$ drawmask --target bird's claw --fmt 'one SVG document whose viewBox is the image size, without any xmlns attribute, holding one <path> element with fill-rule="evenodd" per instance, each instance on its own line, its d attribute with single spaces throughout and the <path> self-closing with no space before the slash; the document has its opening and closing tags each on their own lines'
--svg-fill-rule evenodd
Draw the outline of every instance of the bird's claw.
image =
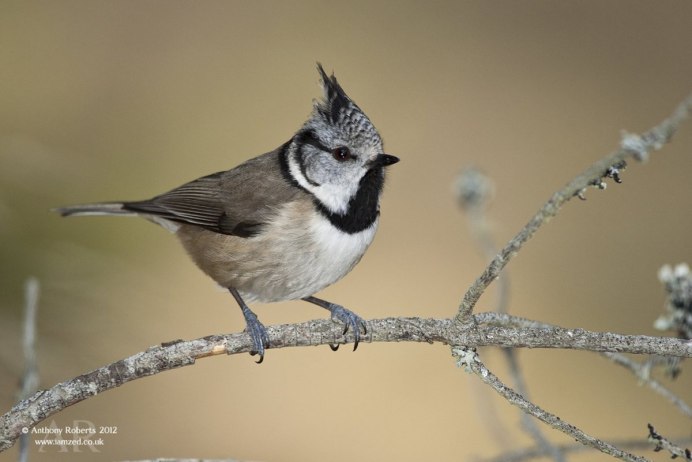
<svg viewBox="0 0 692 462">
<path fill-rule="evenodd" d="M 265 326 L 260 322 L 255 314 L 249 310 L 242 310 L 247 324 L 245 331 L 249 334 L 253 345 L 253 348 L 250 353 L 252 356 L 259 355 L 259 360 L 255 363 L 260 364 L 264 361 L 265 348 L 269 348 L 269 341 Z"/>
<path fill-rule="evenodd" d="M 354 344 L 353 351 L 356 351 L 361 338 L 361 329 L 364 336 L 367 335 L 367 326 L 365 322 L 361 317 L 349 310 L 339 305 L 332 304 L 330 308 L 332 319 L 344 323 L 343 336 L 347 333 L 350 328 L 353 332 L 354 338 Z M 338 348 L 338 344 L 329 346 L 335 352 Z"/>
</svg>

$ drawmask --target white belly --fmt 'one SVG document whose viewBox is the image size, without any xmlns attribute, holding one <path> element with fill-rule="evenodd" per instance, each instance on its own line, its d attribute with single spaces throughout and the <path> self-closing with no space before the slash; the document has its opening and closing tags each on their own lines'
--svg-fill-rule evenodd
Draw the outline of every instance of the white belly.
<svg viewBox="0 0 692 462">
<path fill-rule="evenodd" d="M 319 214 L 313 214 L 309 220 L 301 223 L 300 229 L 296 229 L 294 219 L 289 223 L 276 222 L 277 228 L 281 229 L 283 238 L 278 245 L 276 240 L 267 240 L 266 245 L 270 245 L 273 249 L 267 249 L 273 262 L 246 287 L 239 290 L 249 300 L 268 302 L 303 298 L 314 294 L 342 278 L 358 263 L 374 238 L 378 223 L 377 221 L 369 228 L 359 233 L 351 234 L 343 232 L 332 226 L 328 220 Z M 266 233 L 275 236 L 280 234 Z"/>
</svg>

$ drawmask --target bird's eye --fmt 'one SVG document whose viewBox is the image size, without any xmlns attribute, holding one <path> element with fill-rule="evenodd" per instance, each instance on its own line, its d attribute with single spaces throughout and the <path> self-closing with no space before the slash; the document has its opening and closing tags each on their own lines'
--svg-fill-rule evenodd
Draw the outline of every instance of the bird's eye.
<svg viewBox="0 0 692 462">
<path fill-rule="evenodd" d="M 343 162 L 352 158 L 350 151 L 347 147 L 342 146 L 336 148 L 332 150 L 332 155 L 337 161 L 342 162 Z"/>
</svg>

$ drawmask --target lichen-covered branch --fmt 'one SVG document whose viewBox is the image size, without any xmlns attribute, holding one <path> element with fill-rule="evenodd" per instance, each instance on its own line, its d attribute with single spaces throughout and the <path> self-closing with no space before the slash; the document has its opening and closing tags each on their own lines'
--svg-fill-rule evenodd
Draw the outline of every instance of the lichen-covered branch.
<svg viewBox="0 0 692 462">
<path fill-rule="evenodd" d="M 584 191 L 589 187 L 594 186 L 601 189 L 605 187 L 604 178 L 613 178 L 616 182 L 620 182 L 620 171 L 626 166 L 626 159 L 631 157 L 641 161 L 646 159 L 653 150 L 659 149 L 671 139 L 681 122 L 687 118 L 692 110 L 692 94 L 677 106 L 672 115 L 656 126 L 641 135 L 626 134 L 623 138 L 619 149 L 593 164 L 550 198 L 531 219 L 500 251 L 493 259 L 464 295 L 456 316 L 457 321 L 465 324 L 473 320 L 469 317 L 478 300 L 488 286 L 495 280 L 506 265 L 530 238 L 546 223 L 555 216 L 563 205 L 574 197 L 583 197 Z"/>
<path fill-rule="evenodd" d="M 630 462 L 649 462 L 645 458 L 634 455 L 592 436 L 532 403 L 506 385 L 485 366 L 474 352 L 470 350 L 454 348 L 453 353 L 458 356 L 458 365 L 462 366 L 479 377 L 483 382 L 491 386 L 495 391 L 506 399 L 511 404 L 556 429 L 568 435 L 583 444 L 622 460 Z"/>
<path fill-rule="evenodd" d="M 692 417 L 692 408 L 683 400 L 659 382 L 649 376 L 649 368 L 645 365 L 639 363 L 621 354 L 613 352 L 601 352 L 602 355 L 633 373 L 636 377 L 650 388 L 668 400 L 682 412 L 685 416 Z M 499 326 L 504 325 L 518 327 L 551 329 L 558 327 L 547 323 L 544 323 L 502 313 L 488 312 L 475 315 L 476 323 Z"/>
<path fill-rule="evenodd" d="M 542 348 L 557 348 L 692 357 L 692 343 L 673 338 L 623 335 L 553 327 L 513 327 L 514 317 L 505 315 L 496 319 L 496 325 L 480 325 L 486 316 L 479 316 L 475 326 L 464 328 L 450 319 L 388 318 L 369 321 L 366 342 L 436 342 L 452 345 Z M 197 359 L 220 354 L 234 354 L 251 352 L 252 345 L 246 332 L 224 335 L 215 335 L 194 340 L 169 342 L 149 349 L 39 392 L 19 403 L 0 418 L 0 451 L 12 446 L 25 428 L 29 429 L 48 417 L 71 405 L 128 382 L 173 369 L 194 364 Z M 272 348 L 338 344 L 354 341 L 350 331 L 344 336 L 342 326 L 326 319 L 294 324 L 269 326 L 267 330 Z M 499 325 L 499 319 L 506 320 L 506 326 Z"/>
<path fill-rule="evenodd" d="M 654 451 L 658 452 L 664 450 L 670 453 L 672 460 L 681 457 L 686 462 L 692 462 L 692 451 L 689 449 L 680 447 L 658 433 L 652 425 L 648 424 L 649 435 L 648 440 L 655 445 Z"/>
<path fill-rule="evenodd" d="M 531 447 L 501 454 L 495 457 L 480 459 L 479 462 L 523 462 L 542 458 L 548 455 L 542 448 L 536 447 Z M 652 442 L 645 440 L 623 439 L 609 442 L 614 446 L 631 450 L 652 449 Z M 565 443 L 557 445 L 558 449 L 566 454 L 572 454 L 592 450 L 594 448 L 577 443 Z M 680 441 L 684 444 L 692 443 L 692 439 L 688 437 Z"/>
</svg>

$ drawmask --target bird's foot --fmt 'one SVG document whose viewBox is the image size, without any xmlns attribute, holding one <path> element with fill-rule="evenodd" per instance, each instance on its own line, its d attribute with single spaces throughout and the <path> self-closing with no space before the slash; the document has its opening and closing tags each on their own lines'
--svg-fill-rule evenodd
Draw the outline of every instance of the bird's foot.
<svg viewBox="0 0 692 462">
<path fill-rule="evenodd" d="M 364 336 L 367 335 L 367 325 L 364 319 L 353 312 L 339 305 L 311 296 L 303 298 L 303 300 L 317 305 L 330 311 L 332 320 L 340 321 L 344 324 L 344 328 L 343 332 L 344 336 L 348 331 L 350 327 L 353 332 L 354 336 L 354 346 L 353 351 L 357 350 L 361 337 L 361 329 Z M 329 347 L 334 351 L 338 350 L 339 344 L 333 344 Z"/>
<path fill-rule="evenodd" d="M 354 352 L 357 348 L 361 338 L 361 330 L 365 336 L 367 333 L 367 326 L 365 321 L 358 315 L 342 306 L 311 296 L 303 298 L 303 300 L 317 305 L 330 311 L 332 320 L 335 320 L 344 323 L 344 335 L 348 332 L 349 328 L 353 331 L 354 337 L 354 346 L 353 350 Z M 339 346 L 337 343 L 329 346 L 333 351 L 337 350 Z"/>
<path fill-rule="evenodd" d="M 259 360 L 255 362 L 259 364 L 263 362 L 265 352 L 265 348 L 269 348 L 269 341 L 265 326 L 260 322 L 254 312 L 253 312 L 247 306 L 241 307 L 246 323 L 246 327 L 245 331 L 249 334 L 253 345 L 253 348 L 250 353 L 252 355 L 259 355 Z"/>
<path fill-rule="evenodd" d="M 354 338 L 354 344 L 353 351 L 357 350 L 361 337 L 361 329 L 364 336 L 367 334 L 367 326 L 364 319 L 353 312 L 347 309 L 342 306 L 330 303 L 331 307 L 327 308 L 331 313 L 331 319 L 344 323 L 344 329 L 343 334 L 346 334 L 350 328 L 353 332 Z M 339 344 L 331 345 L 330 346 L 334 352 L 338 349 Z"/>
</svg>

